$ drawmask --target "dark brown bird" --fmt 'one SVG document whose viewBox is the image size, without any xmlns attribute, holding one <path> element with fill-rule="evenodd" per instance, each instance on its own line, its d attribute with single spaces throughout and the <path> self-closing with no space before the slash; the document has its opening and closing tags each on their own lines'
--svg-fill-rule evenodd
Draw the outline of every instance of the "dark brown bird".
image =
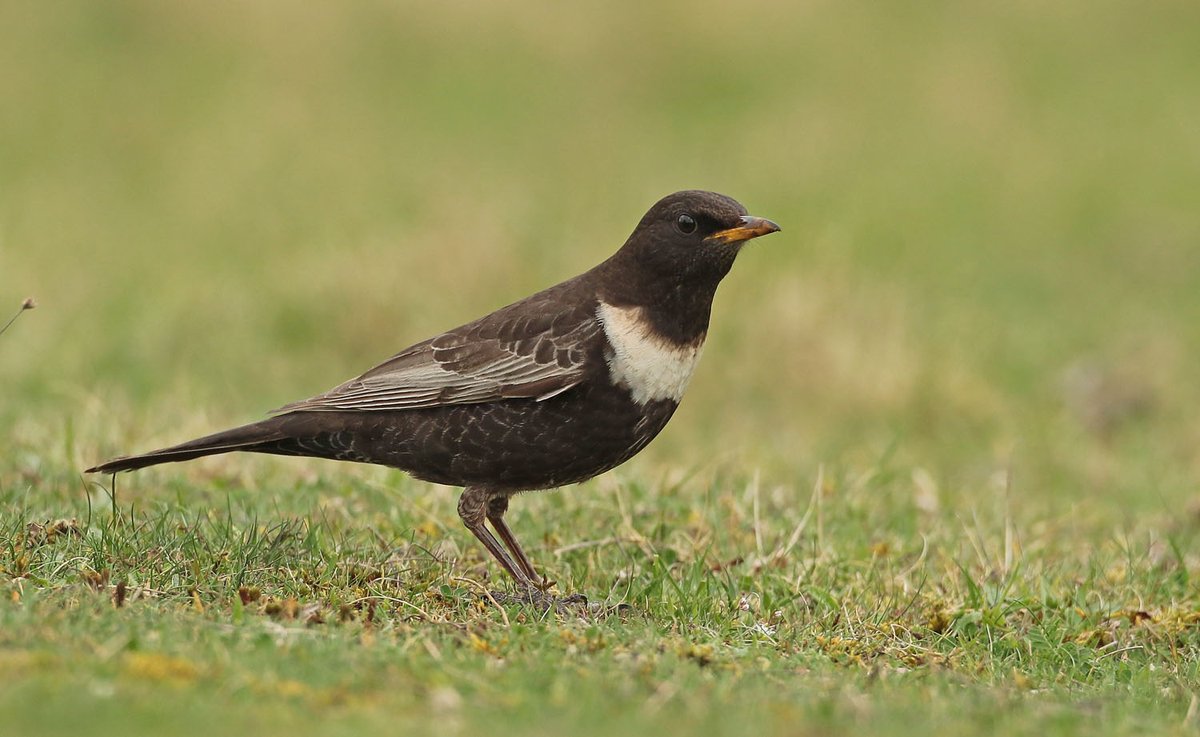
<svg viewBox="0 0 1200 737">
<path fill-rule="evenodd" d="M 578 483 L 620 465 L 644 448 L 663 428 L 678 405 L 704 346 L 715 290 L 747 240 L 780 230 L 774 222 L 751 216 L 732 198 L 710 192 L 685 190 L 663 198 L 648 211 L 620 250 L 595 268 L 467 324 L 410 347 L 362 375 L 316 397 L 281 407 L 271 418 L 145 454 L 114 459 L 87 472 L 117 472 L 233 451 L 314 457 L 386 465 L 436 483 L 465 487 L 457 506 L 461 520 L 518 583 L 539 588 L 539 576 L 503 518 L 514 493 Z M 489 521 L 499 539 L 484 525 Z"/>
</svg>

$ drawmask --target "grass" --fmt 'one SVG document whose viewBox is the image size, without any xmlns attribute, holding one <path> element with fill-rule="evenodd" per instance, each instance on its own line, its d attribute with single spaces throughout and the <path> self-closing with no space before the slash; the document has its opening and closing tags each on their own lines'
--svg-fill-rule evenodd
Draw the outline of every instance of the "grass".
<svg viewBox="0 0 1200 737">
<path fill-rule="evenodd" d="M 262 728 L 331 731 L 405 727 L 432 732 L 446 721 L 542 733 L 571 729 L 602 733 L 661 724 L 682 731 L 874 731 L 1092 728 L 1099 723 L 1112 733 L 1187 727 L 1194 713 L 1200 616 L 1183 551 L 1193 549 L 1186 530 L 1165 538 L 1096 528 L 1086 520 L 1042 522 L 1027 530 L 1000 514 L 966 521 L 940 510 L 916 511 L 887 475 L 843 480 L 829 475 L 807 500 L 778 489 L 716 481 L 703 488 L 621 482 L 523 505 L 517 518 L 527 538 L 540 540 L 539 559 L 565 590 L 586 590 L 595 601 L 630 604 L 630 612 L 590 621 L 511 606 L 497 611 L 479 595 L 491 566 L 453 526 L 453 494 L 429 492 L 386 471 L 279 485 L 273 500 L 219 477 L 205 486 L 167 482 L 152 508 L 120 507 L 113 517 L 100 490 L 76 520 L 39 523 L 26 495 L 9 494 L 1 564 L 13 581 L 3 613 L 0 668 L 14 685 L 2 698 L 20 733 L 163 729 L 181 732 Z M 392 504 L 395 490 L 415 496 L 411 507 Z"/>
<path fill-rule="evenodd" d="M 0 711 L 6 731 L 23 734 L 430 731 L 554 733 L 1193 733 L 1199 719 L 1200 391 L 1200 128 L 1200 19 L 1192 6 L 1111 0 L 1035 5 L 780 3 L 597 6 L 344 4 L 301 12 L 284 4 L 124 2 L 0 7 L 0 218 L 0 303 L 38 302 L 0 336 Z M 628 611 L 593 621 L 486 603 L 481 591 L 504 582 L 455 518 L 456 493 L 380 469 L 305 460 L 225 457 L 105 479 L 79 475 L 94 461 L 199 435 L 329 387 L 406 345 L 586 268 L 611 252 L 655 197 L 694 185 L 729 193 L 785 229 L 748 250 L 720 292 L 706 357 L 676 419 L 650 449 L 619 470 L 579 487 L 515 500 L 511 524 L 559 587 Z"/>
</svg>

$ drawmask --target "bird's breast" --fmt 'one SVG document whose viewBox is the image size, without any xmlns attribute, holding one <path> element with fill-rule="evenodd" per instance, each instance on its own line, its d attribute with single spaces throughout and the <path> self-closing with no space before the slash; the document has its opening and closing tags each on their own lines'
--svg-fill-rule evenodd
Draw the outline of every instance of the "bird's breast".
<svg viewBox="0 0 1200 737">
<path fill-rule="evenodd" d="M 689 343 L 679 343 L 664 336 L 656 330 L 641 307 L 617 307 L 601 301 L 597 309 L 597 316 L 603 328 L 607 343 L 605 354 L 610 378 L 614 384 L 628 390 L 633 401 L 641 406 L 654 401 L 680 401 L 701 355 L 704 343 L 704 335 Z"/>
</svg>

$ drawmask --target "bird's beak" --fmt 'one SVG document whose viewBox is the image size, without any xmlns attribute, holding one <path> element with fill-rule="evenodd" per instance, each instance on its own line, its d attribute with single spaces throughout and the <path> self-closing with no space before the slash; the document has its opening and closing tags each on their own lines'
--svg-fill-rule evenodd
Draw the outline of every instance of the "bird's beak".
<svg viewBox="0 0 1200 737">
<path fill-rule="evenodd" d="M 747 215 L 741 217 L 741 224 L 737 226 L 716 232 L 706 238 L 705 241 L 725 244 L 738 243 L 782 230 L 777 224 L 770 220 L 754 216 Z"/>
</svg>

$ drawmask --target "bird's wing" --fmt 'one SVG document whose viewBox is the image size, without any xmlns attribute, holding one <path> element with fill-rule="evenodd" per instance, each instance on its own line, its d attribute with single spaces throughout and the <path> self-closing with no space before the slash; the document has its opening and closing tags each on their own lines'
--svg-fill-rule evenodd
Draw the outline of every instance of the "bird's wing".
<svg viewBox="0 0 1200 737">
<path fill-rule="evenodd" d="M 362 375 L 314 398 L 283 406 L 274 412 L 309 411 L 392 411 L 486 402 L 514 398 L 548 399 L 575 386 L 585 378 L 584 366 L 588 348 L 603 333 L 593 305 L 577 305 L 567 310 L 556 300 L 536 300 L 536 296 L 409 348 Z"/>
</svg>

